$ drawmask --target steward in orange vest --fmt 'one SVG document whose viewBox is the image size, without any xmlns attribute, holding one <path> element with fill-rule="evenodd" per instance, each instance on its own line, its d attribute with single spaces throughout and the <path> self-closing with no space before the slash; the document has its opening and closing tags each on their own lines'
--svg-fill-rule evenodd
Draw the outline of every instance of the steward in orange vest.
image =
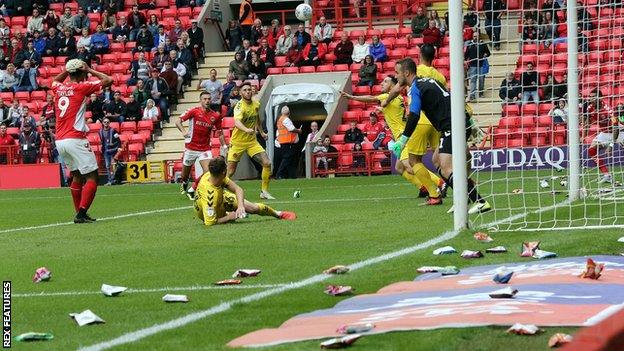
<svg viewBox="0 0 624 351">
<path fill-rule="evenodd" d="M 296 157 L 298 153 L 298 149 L 297 145 L 299 141 L 299 135 L 302 132 L 300 128 L 296 128 L 290 119 L 290 112 L 288 107 L 284 106 L 281 111 L 281 115 L 277 122 L 277 130 L 276 145 L 281 151 L 282 158 L 276 175 L 277 179 L 296 178 Z"/>
<path fill-rule="evenodd" d="M 251 28 L 253 24 L 255 17 L 253 9 L 251 4 L 253 0 L 243 0 L 240 5 L 239 12 L 239 20 L 243 34 L 243 39 L 251 40 Z"/>
</svg>

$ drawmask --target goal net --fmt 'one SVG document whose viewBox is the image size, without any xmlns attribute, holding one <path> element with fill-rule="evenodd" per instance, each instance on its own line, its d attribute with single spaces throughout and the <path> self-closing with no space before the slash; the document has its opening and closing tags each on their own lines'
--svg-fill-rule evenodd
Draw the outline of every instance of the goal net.
<svg viewBox="0 0 624 351">
<path fill-rule="evenodd" d="M 471 226 L 503 231 L 512 230 L 552 230 L 574 228 L 624 227 L 624 149 L 620 141 L 624 140 L 624 129 L 616 141 L 616 129 L 624 127 L 624 62 L 622 56 L 624 33 L 624 9 L 619 1 L 585 0 L 575 3 L 558 0 L 501 1 L 508 6 L 500 8 L 497 0 L 485 0 L 478 9 L 481 38 L 492 54 L 488 57 L 489 70 L 472 98 L 474 78 L 469 69 L 466 79 L 468 99 L 473 98 L 471 105 L 481 126 L 488 126 L 488 140 L 482 147 L 471 150 L 471 176 L 477 182 L 479 191 L 492 206 L 493 211 L 470 216 Z M 577 16 L 568 16 L 568 10 L 576 11 Z"/>
</svg>

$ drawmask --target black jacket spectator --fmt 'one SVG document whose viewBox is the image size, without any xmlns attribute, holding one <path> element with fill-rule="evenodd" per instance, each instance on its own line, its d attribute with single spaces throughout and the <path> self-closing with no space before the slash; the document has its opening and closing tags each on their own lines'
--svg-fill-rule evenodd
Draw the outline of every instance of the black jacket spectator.
<svg viewBox="0 0 624 351">
<path fill-rule="evenodd" d="M 478 23 L 478 18 L 479 20 L 477 13 L 473 10 L 469 9 L 467 13 L 464 16 L 464 24 L 470 26 L 468 27 L 474 28 L 476 27 Z"/>
<path fill-rule="evenodd" d="M 121 148 L 121 141 L 119 137 L 119 134 L 117 130 L 109 127 L 107 130 L 102 129 L 99 131 L 99 135 L 101 143 L 101 151 L 103 154 L 114 155 L 117 153 L 119 148 Z"/>
<path fill-rule="evenodd" d="M 567 96 L 567 80 L 565 77 L 562 82 L 558 83 L 555 84 L 553 90 L 553 95 L 555 99 L 566 98 Z"/>
<path fill-rule="evenodd" d="M 145 84 L 145 90 L 151 93 L 153 89 L 153 85 L 157 83 L 157 91 L 162 95 L 166 95 L 169 91 L 169 87 L 166 81 L 161 77 L 160 77 L 156 80 L 153 79 L 155 78 L 150 78 Z M 175 86 L 171 88 L 173 89 L 172 93 L 175 94 L 175 90 L 176 88 Z M 152 98 L 156 98 L 153 95 Z"/>
<path fill-rule="evenodd" d="M 109 118 L 111 121 L 122 122 L 125 116 L 126 112 L 126 103 L 122 100 L 113 99 L 113 100 L 104 106 L 105 117 Z M 119 93 L 115 93 L 116 96 Z"/>
<path fill-rule="evenodd" d="M 36 163 L 41 143 L 41 139 L 39 134 L 29 125 L 25 125 L 22 131 L 19 135 L 20 150 L 22 158 L 22 162 L 25 164 L 32 164 Z"/>
<path fill-rule="evenodd" d="M 133 96 L 131 95 L 129 100 L 126 106 L 125 119 L 131 121 L 136 121 L 141 120 L 142 116 L 141 111 L 141 103 L 135 100 Z"/>
<path fill-rule="evenodd" d="M 59 55 L 66 56 L 70 56 L 76 53 L 77 49 L 76 45 L 76 41 L 73 35 L 68 36 L 70 37 L 64 37 L 66 36 L 61 37 L 60 45 L 59 50 Z"/>
<path fill-rule="evenodd" d="M 103 105 L 103 101 L 97 97 L 95 98 L 96 99 L 90 98 L 88 103 L 87 106 L 87 111 L 91 112 L 91 118 L 92 122 L 100 121 L 101 122 L 104 117 Z"/>
<path fill-rule="evenodd" d="M 481 41 L 477 42 L 473 40 L 466 46 L 464 58 L 468 63 L 469 66 L 475 67 L 482 67 L 483 61 L 486 57 L 490 56 L 490 52 L 487 44 L 486 44 Z"/>
<path fill-rule="evenodd" d="M 266 64 L 270 64 L 270 66 L 275 66 L 275 52 L 271 47 L 267 46 L 265 47 L 261 46 L 258 50 L 257 52 L 260 57 L 261 60 Z"/>
<path fill-rule="evenodd" d="M 78 51 L 74 53 L 75 54 L 69 56 L 67 60 L 74 59 L 74 58 L 82 60 L 90 66 L 91 66 L 93 61 L 98 62 L 100 58 L 81 47 L 76 50 Z"/>
<path fill-rule="evenodd" d="M 130 32 L 130 28 L 127 24 L 123 26 L 118 25 L 114 27 L 112 34 L 113 36 L 113 40 L 117 40 L 117 37 L 121 36 L 127 38 L 129 38 Z"/>
<path fill-rule="evenodd" d="M 203 29 L 196 25 L 196 22 L 193 22 L 192 26 L 186 31 L 189 35 L 190 40 L 190 44 L 189 46 L 191 50 L 192 50 L 197 54 L 201 56 L 204 50 L 204 41 L 203 43 L 204 36 Z"/>
<path fill-rule="evenodd" d="M 137 13 L 132 12 L 128 14 L 127 19 L 127 23 L 129 27 L 133 29 L 137 29 L 141 27 L 142 25 L 147 23 L 147 19 L 145 15 L 141 12 L 137 10 Z"/>
<path fill-rule="evenodd" d="M 344 142 L 347 143 L 360 143 L 364 141 L 364 136 L 361 130 L 353 125 L 352 124 L 352 128 L 348 130 L 345 134 Z"/>
<path fill-rule="evenodd" d="M 508 102 L 519 101 L 521 98 L 521 86 L 520 81 L 516 79 L 512 72 L 507 78 L 502 81 L 499 92 L 499 96 L 504 102 Z"/>
<path fill-rule="evenodd" d="M 153 36 L 149 30 L 147 30 L 147 27 L 142 27 L 136 37 L 136 51 L 141 51 L 145 52 L 150 51 L 154 44 L 154 40 Z"/>
<path fill-rule="evenodd" d="M 293 46 L 296 44 L 299 48 L 303 49 L 307 44 L 311 42 L 311 36 L 305 30 L 301 31 L 297 30 L 294 34 L 294 39 Z"/>
<path fill-rule="evenodd" d="M 230 51 L 235 51 L 241 47 L 243 38 L 242 28 L 234 21 L 229 21 L 235 23 L 230 23 L 230 26 L 226 30 L 225 37 Z"/>
<path fill-rule="evenodd" d="M 49 56 L 57 56 L 59 52 L 59 50 L 61 46 L 61 38 L 57 35 L 56 34 L 53 36 L 48 36 L 46 39 L 46 43 L 44 51 L 44 55 Z"/>
<path fill-rule="evenodd" d="M 32 66 L 37 67 L 41 64 L 42 60 L 41 61 L 41 56 L 33 49 L 26 48 L 26 49 L 21 50 L 16 56 L 14 60 L 14 65 L 17 67 L 21 67 L 23 63 L 26 59 L 30 61 Z"/>
<path fill-rule="evenodd" d="M 521 81 L 522 85 L 523 91 L 533 91 L 537 90 L 537 88 L 538 76 L 537 71 L 533 70 L 529 71 L 526 71 L 522 73 Z"/>
<path fill-rule="evenodd" d="M 336 57 L 334 64 L 352 64 L 352 56 L 354 48 L 353 43 L 348 39 L 345 41 L 340 41 L 337 45 L 334 50 L 334 54 Z"/>
</svg>

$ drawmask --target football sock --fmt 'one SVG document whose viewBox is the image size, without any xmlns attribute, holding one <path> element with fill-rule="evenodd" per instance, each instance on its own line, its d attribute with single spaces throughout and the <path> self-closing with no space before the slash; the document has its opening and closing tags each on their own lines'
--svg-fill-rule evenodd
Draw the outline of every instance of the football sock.
<svg viewBox="0 0 624 351">
<path fill-rule="evenodd" d="M 429 172 L 429 176 L 433 183 L 437 186 L 441 186 L 441 182 L 444 181 L 439 176 L 432 172 L 428 169 L 426 170 Z"/>
<path fill-rule="evenodd" d="M 471 202 L 473 203 L 480 202 L 484 202 L 483 198 L 481 197 L 476 188 L 476 184 L 473 180 L 469 178 L 467 184 L 468 196 Z"/>
<path fill-rule="evenodd" d="M 258 211 L 258 215 L 263 216 L 271 216 L 276 218 L 280 218 L 280 213 L 269 206 L 262 203 L 258 203 L 255 205 L 257 205 L 259 209 Z"/>
<path fill-rule="evenodd" d="M 266 192 L 267 191 L 268 191 L 269 184 L 271 173 L 271 168 L 269 167 L 263 167 L 262 170 L 262 181 L 261 190 Z"/>
<path fill-rule="evenodd" d="M 78 212 L 80 207 L 81 197 L 83 186 L 84 185 L 74 180 L 71 184 L 70 187 L 71 194 L 74 206 L 76 212 Z"/>
<path fill-rule="evenodd" d="M 79 207 L 87 211 L 90 207 L 95 197 L 97 189 L 97 181 L 90 179 L 84 184 L 81 199 Z"/>
<path fill-rule="evenodd" d="M 422 163 L 417 163 L 412 167 L 414 175 L 423 185 L 427 190 L 429 194 L 429 197 L 437 198 L 439 196 L 438 192 L 437 181 L 435 182 L 433 181 L 429 171 Z"/>
<path fill-rule="evenodd" d="M 402 175 L 406 180 L 414 185 L 418 188 L 420 189 L 422 185 L 421 183 L 415 175 L 410 173 L 407 171 L 403 171 Z"/>
<path fill-rule="evenodd" d="M 594 146 L 588 149 L 588 153 L 590 157 L 591 158 L 595 161 L 601 173 L 608 175 L 609 173 L 608 167 L 604 163 L 603 159 L 598 156 L 597 157 L 598 151 L 598 147 Z"/>
</svg>

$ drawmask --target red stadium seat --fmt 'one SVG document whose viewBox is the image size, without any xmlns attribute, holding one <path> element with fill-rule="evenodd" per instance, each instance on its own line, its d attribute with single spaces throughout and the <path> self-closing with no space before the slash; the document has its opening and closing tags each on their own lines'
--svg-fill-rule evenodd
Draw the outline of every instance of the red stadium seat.
<svg viewBox="0 0 624 351">
<path fill-rule="evenodd" d="M 285 66 L 286 62 L 286 57 L 284 56 L 276 56 L 275 58 L 275 62 L 277 67 L 281 67 Z"/>
<path fill-rule="evenodd" d="M 334 65 L 333 71 L 337 72 L 340 71 L 349 71 L 349 65 L 345 64 L 336 64 L 338 65 Z"/>
<path fill-rule="evenodd" d="M 132 134 L 130 137 L 129 143 L 132 144 L 138 144 L 143 145 L 145 144 L 145 140 L 143 136 L 139 134 Z"/>
<path fill-rule="evenodd" d="M 359 73 L 359 71 L 362 66 L 362 64 L 358 63 L 352 63 L 350 67 L 350 71 L 353 73 Z"/>
<path fill-rule="evenodd" d="M 135 122 L 125 122 L 121 123 L 121 128 L 120 132 L 125 132 L 129 131 L 134 133 L 137 129 L 137 126 Z"/>
<path fill-rule="evenodd" d="M 365 36 L 366 38 L 366 32 L 361 30 L 354 30 L 349 33 L 349 39 L 353 41 L 358 39 L 361 36 Z"/>
<path fill-rule="evenodd" d="M 348 123 L 352 121 L 358 122 L 360 119 L 362 114 L 361 111 L 346 111 L 343 115 L 342 121 L 345 123 Z"/>
<path fill-rule="evenodd" d="M 272 75 L 281 74 L 282 72 L 282 68 L 280 67 L 272 67 L 267 69 L 267 75 Z"/>
<path fill-rule="evenodd" d="M 501 128 L 505 128 L 509 129 L 518 127 L 520 124 L 520 118 L 516 116 L 510 116 L 508 117 L 504 117 L 499 120 L 499 122 L 498 126 Z"/>
<path fill-rule="evenodd" d="M 370 87 L 368 86 L 357 86 L 356 88 L 355 86 L 354 93 L 356 95 L 370 95 Z"/>
<path fill-rule="evenodd" d="M 30 101 L 30 93 L 28 92 L 16 92 L 14 96 L 14 98 L 20 101 L 21 102 L 26 102 Z"/>
<path fill-rule="evenodd" d="M 409 41 L 405 38 L 397 38 L 394 44 L 395 48 L 407 48 L 409 45 Z"/>
<path fill-rule="evenodd" d="M 387 28 L 382 30 L 382 38 L 396 38 L 397 36 L 397 29 L 393 28 Z"/>
<path fill-rule="evenodd" d="M 30 97 L 31 95 L 31 100 L 37 101 L 42 103 L 45 102 L 46 96 L 47 95 L 45 91 L 38 90 L 36 91 L 31 92 Z"/>
<path fill-rule="evenodd" d="M 299 68 L 299 73 L 315 73 L 316 69 L 314 66 L 303 66 Z"/>
<path fill-rule="evenodd" d="M 283 70 L 283 74 L 294 74 L 299 73 L 299 68 L 295 66 L 291 67 L 284 67 Z"/>
<path fill-rule="evenodd" d="M 536 116 L 537 114 L 537 105 L 533 103 L 527 103 L 529 104 L 524 104 L 522 107 L 522 115 L 523 117 L 530 116 Z"/>
<path fill-rule="evenodd" d="M 337 133 L 343 134 L 348 130 L 350 129 L 350 124 L 340 124 L 337 129 Z"/>
<path fill-rule="evenodd" d="M 333 66 L 331 65 L 322 65 L 317 67 L 316 72 L 332 72 L 333 70 Z"/>
<path fill-rule="evenodd" d="M 335 135 L 331 136 L 331 144 L 343 144 L 344 142 L 344 135 Z"/>
<path fill-rule="evenodd" d="M 110 122 L 110 128 L 113 128 L 119 131 L 120 126 L 119 123 L 120 122 Z"/>
<path fill-rule="evenodd" d="M 102 125 L 99 123 L 90 123 L 86 126 L 88 126 L 90 133 L 96 133 L 100 130 L 102 129 Z"/>
</svg>

